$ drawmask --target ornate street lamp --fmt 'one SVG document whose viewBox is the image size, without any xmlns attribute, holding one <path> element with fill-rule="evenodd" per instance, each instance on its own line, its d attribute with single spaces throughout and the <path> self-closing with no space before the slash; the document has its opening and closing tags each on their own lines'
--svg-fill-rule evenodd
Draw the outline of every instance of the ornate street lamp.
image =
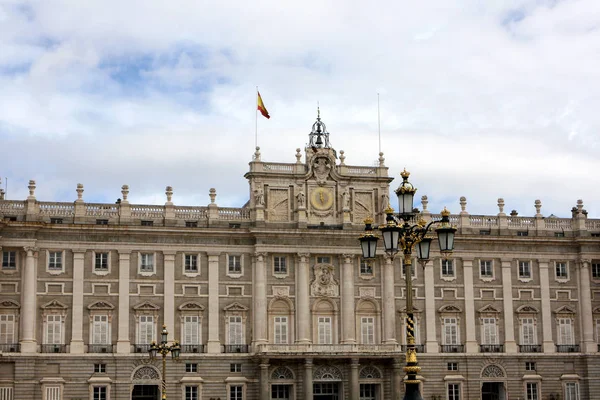
<svg viewBox="0 0 600 400">
<path fill-rule="evenodd" d="M 419 389 L 420 381 L 417 376 L 421 369 L 418 365 L 415 345 L 414 330 L 412 279 L 412 252 L 415 248 L 418 261 L 424 265 L 428 261 L 431 246 L 432 238 L 426 236 L 434 224 L 440 225 L 434 230 L 437 234 L 441 254 L 445 257 L 452 253 L 454 246 L 454 237 L 456 230 L 450 223 L 449 217 L 450 213 L 445 207 L 441 214 L 441 220 L 433 221 L 428 224 L 421 218 L 414 224 L 416 213 L 413 207 L 414 194 L 417 190 L 408 180 L 410 173 L 405 170 L 401 173 L 403 181 L 396 191 L 398 197 L 399 213 L 394 216 L 394 211 L 390 206 L 386 210 L 386 223 L 378 228 L 382 234 L 385 251 L 392 259 L 401 249 L 403 256 L 403 264 L 405 269 L 406 293 L 406 336 L 407 346 L 405 371 L 407 375 L 405 382 L 405 400 L 423 400 Z M 359 237 L 363 258 L 371 262 L 375 257 L 378 237 L 373 234 L 372 219 L 368 217 L 365 221 L 365 233 Z"/>
<path fill-rule="evenodd" d="M 167 343 L 168 332 L 165 325 L 163 325 L 161 333 L 161 343 L 156 345 L 156 342 L 152 342 L 149 351 L 150 356 L 152 360 L 156 359 L 158 353 L 162 355 L 162 372 L 161 391 L 162 395 L 161 399 L 167 399 L 166 382 L 166 357 L 168 353 L 171 353 L 172 359 L 175 360 L 179 360 L 180 353 L 181 349 L 178 342 L 176 340 L 170 347 Z"/>
</svg>

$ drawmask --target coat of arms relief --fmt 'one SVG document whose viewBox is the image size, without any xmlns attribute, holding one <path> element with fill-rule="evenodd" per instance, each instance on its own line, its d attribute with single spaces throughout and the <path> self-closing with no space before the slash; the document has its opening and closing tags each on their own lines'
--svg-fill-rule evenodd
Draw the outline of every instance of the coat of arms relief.
<svg viewBox="0 0 600 400">
<path fill-rule="evenodd" d="M 334 267 L 330 264 L 316 264 L 313 268 L 315 277 L 311 284 L 311 296 L 319 296 L 334 297 L 339 296 L 339 284 L 334 277 Z"/>
</svg>

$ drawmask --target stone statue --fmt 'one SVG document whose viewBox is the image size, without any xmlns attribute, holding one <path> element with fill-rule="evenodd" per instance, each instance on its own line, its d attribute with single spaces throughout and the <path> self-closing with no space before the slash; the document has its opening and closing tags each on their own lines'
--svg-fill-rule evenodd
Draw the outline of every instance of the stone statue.
<svg viewBox="0 0 600 400">
<path fill-rule="evenodd" d="M 382 212 L 386 212 L 385 211 L 389 205 L 389 196 L 387 192 L 384 192 L 382 196 L 382 201 L 381 205 L 382 209 Z"/>
<path fill-rule="evenodd" d="M 305 195 L 302 191 L 298 193 L 297 198 L 298 206 L 300 207 L 304 207 L 305 205 Z"/>
<path fill-rule="evenodd" d="M 347 190 L 345 190 L 342 195 L 343 201 L 343 205 L 344 209 L 349 209 L 350 207 L 350 196 Z"/>
<path fill-rule="evenodd" d="M 255 199 L 256 205 L 264 205 L 264 192 L 262 188 L 258 188 L 260 189 L 255 190 Z"/>
</svg>

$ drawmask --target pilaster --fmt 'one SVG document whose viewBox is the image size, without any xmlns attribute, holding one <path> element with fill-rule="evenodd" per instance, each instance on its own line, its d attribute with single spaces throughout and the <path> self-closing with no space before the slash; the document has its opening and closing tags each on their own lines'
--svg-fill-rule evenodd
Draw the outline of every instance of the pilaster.
<svg viewBox="0 0 600 400">
<path fill-rule="evenodd" d="M 85 251 L 75 250 L 73 252 L 73 291 L 72 302 L 72 329 L 70 346 L 70 353 L 84 354 L 83 328 L 83 293 L 84 271 L 84 263 Z"/>
<path fill-rule="evenodd" d="M 307 253 L 298 253 L 298 267 L 296 281 L 296 289 L 297 327 L 297 343 L 311 343 L 310 327 L 309 292 L 309 279 L 310 275 L 309 266 L 309 261 L 310 255 Z M 312 397 L 312 385 L 311 387 L 311 399 Z"/>
<path fill-rule="evenodd" d="M 221 353 L 221 348 L 219 338 L 219 310 L 219 254 L 208 254 L 208 269 L 209 273 L 208 280 L 208 330 L 207 353 Z"/>
<path fill-rule="evenodd" d="M 517 345 L 515 340 L 514 323 L 512 283 L 511 261 L 506 260 L 502 260 L 501 264 L 502 266 L 503 299 L 504 317 L 504 323 L 505 339 L 504 344 L 506 353 L 517 353 Z"/>
<path fill-rule="evenodd" d="M 382 258 L 383 262 L 382 267 L 383 271 L 382 275 L 383 279 L 383 320 L 385 337 L 384 335 L 384 343 L 391 344 L 397 344 L 396 331 L 396 318 L 394 286 L 395 279 L 394 278 L 394 266 L 391 257 L 385 256 Z"/>
<path fill-rule="evenodd" d="M 269 381 L 269 359 L 261 359 L 259 366 L 260 370 L 260 392 L 259 396 L 260 400 L 270 400 L 271 398 L 270 388 Z"/>
<path fill-rule="evenodd" d="M 592 306 L 590 286 L 591 277 L 590 272 L 590 260 L 583 260 L 578 263 L 580 267 L 579 274 L 579 292 L 580 294 L 579 299 L 581 306 L 582 332 L 582 347 L 581 351 L 585 353 L 594 353 L 598 352 L 598 346 L 594 341 L 594 330 L 592 312 Z"/>
<path fill-rule="evenodd" d="M 254 277 L 253 282 L 254 286 L 253 290 L 254 310 L 254 341 L 253 346 L 257 346 L 268 342 L 267 333 L 267 323 L 268 325 L 267 314 L 266 265 L 266 253 L 255 253 Z M 258 347 L 254 347 L 256 351 Z"/>
<path fill-rule="evenodd" d="M 174 332 L 175 324 L 175 297 L 174 293 L 175 283 L 175 276 L 174 272 L 175 268 L 175 252 L 163 252 L 164 261 L 163 266 L 164 264 L 164 294 L 163 305 L 164 309 L 163 320 L 167 328 Z M 169 339 L 170 343 L 174 338 L 170 337 Z"/>
<path fill-rule="evenodd" d="M 342 254 L 343 261 L 341 274 L 342 280 L 342 306 L 342 344 L 352 344 L 356 343 L 354 307 L 354 264 L 353 266 L 354 255 L 350 254 Z"/>
<path fill-rule="evenodd" d="M 131 353 L 129 331 L 130 323 L 129 319 L 130 307 L 129 289 L 130 277 L 130 259 L 131 255 L 129 251 L 119 251 L 119 290 L 118 323 L 117 353 Z"/>
<path fill-rule="evenodd" d="M 21 326 L 22 338 L 20 342 L 21 348 L 21 353 L 33 353 L 37 352 L 36 325 L 37 314 L 36 277 L 37 249 L 32 247 L 25 247 L 26 255 L 25 265 L 23 274 L 22 291 L 22 306 Z"/>
<path fill-rule="evenodd" d="M 392 369 L 391 379 L 392 395 L 392 400 L 402 400 L 402 388 L 403 384 L 402 377 L 402 367 L 400 359 L 394 359 Z"/>
<path fill-rule="evenodd" d="M 549 274 L 549 263 L 546 261 L 539 261 L 540 279 L 540 285 L 542 309 L 543 351 L 545 353 L 553 353 L 556 351 L 552 336 L 552 313 L 550 301 L 550 292 L 549 287 L 550 283 Z"/>
<path fill-rule="evenodd" d="M 304 379 L 303 386 L 304 396 L 299 398 L 306 400 L 313 400 L 313 359 L 305 359 L 304 368 Z"/>
<path fill-rule="evenodd" d="M 359 359 L 353 358 L 350 364 L 350 400 L 359 400 L 360 389 L 359 380 Z"/>
<path fill-rule="evenodd" d="M 474 299 L 473 276 L 473 260 L 463 260 L 464 289 L 465 299 L 465 316 L 466 338 L 466 353 L 475 353 L 479 352 L 478 344 L 476 340 L 476 335 L 474 327 L 476 326 L 475 322 Z"/>
<path fill-rule="evenodd" d="M 435 288 L 434 267 L 432 261 L 427 261 L 424 268 L 425 298 L 426 333 L 426 353 L 439 353 L 439 347 L 437 339 L 436 326 L 435 294 Z"/>
</svg>

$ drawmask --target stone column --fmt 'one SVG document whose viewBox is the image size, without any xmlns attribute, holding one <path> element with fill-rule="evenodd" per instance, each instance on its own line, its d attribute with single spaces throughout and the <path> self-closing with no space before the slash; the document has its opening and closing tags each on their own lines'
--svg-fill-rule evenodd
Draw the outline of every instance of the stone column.
<svg viewBox="0 0 600 400">
<path fill-rule="evenodd" d="M 261 359 L 259 366 L 260 368 L 260 392 L 259 396 L 260 400 L 270 400 L 271 398 L 270 388 L 269 381 L 269 359 Z"/>
<path fill-rule="evenodd" d="M 425 344 L 426 348 L 426 353 L 439 353 L 439 346 L 437 341 L 436 326 L 435 292 L 434 266 L 432 261 L 428 261 L 425 265 L 424 270 L 425 296 L 426 335 L 426 340 Z"/>
<path fill-rule="evenodd" d="M 175 252 L 163 252 L 164 261 L 163 265 L 164 281 L 164 289 L 163 308 L 164 306 L 163 322 L 169 332 L 175 332 L 175 297 L 174 293 L 175 289 Z M 169 335 L 169 342 L 174 341 L 174 335 Z M 183 335 L 182 331 L 179 336 Z"/>
<path fill-rule="evenodd" d="M 298 397 L 304 400 L 313 400 L 313 359 L 306 359 L 304 366 L 304 380 L 303 385 L 304 397 Z"/>
<path fill-rule="evenodd" d="M 590 275 L 590 260 L 584 260 L 579 263 L 580 267 L 579 275 L 580 283 L 579 291 L 580 295 L 579 299 L 581 306 L 580 311 L 582 322 L 582 345 L 581 351 L 587 353 L 593 353 L 598 351 L 598 347 L 594 340 L 594 329 L 592 313 L 592 307 L 590 287 L 591 276 Z"/>
<path fill-rule="evenodd" d="M 119 251 L 119 295 L 118 318 L 118 328 L 117 349 L 117 353 L 130 353 L 130 335 L 129 331 L 130 323 L 129 317 L 130 311 L 130 290 L 129 286 L 130 282 L 130 257 L 131 255 L 129 251 Z"/>
<path fill-rule="evenodd" d="M 512 284 L 511 261 L 502 260 L 502 269 L 503 296 L 504 320 L 504 326 L 505 336 L 504 340 L 506 353 L 517 353 L 517 345 L 515 340 L 514 321 L 513 301 Z"/>
<path fill-rule="evenodd" d="M 22 353 L 33 353 L 37 352 L 36 328 L 37 313 L 36 278 L 36 269 L 35 271 L 37 253 L 37 249 L 32 247 L 25 247 L 26 255 L 25 265 L 23 274 L 22 289 L 22 303 L 21 328 L 21 338 L 20 345 Z"/>
<path fill-rule="evenodd" d="M 208 268 L 209 272 L 208 283 L 208 332 L 207 353 L 220 353 L 221 349 L 219 337 L 219 266 L 219 257 L 220 253 L 208 253 Z"/>
<path fill-rule="evenodd" d="M 397 344 L 396 331 L 396 308 L 394 286 L 395 281 L 394 276 L 394 265 L 392 260 L 389 256 L 384 256 L 382 269 L 383 285 L 383 313 L 384 335 L 384 343 L 391 344 Z"/>
<path fill-rule="evenodd" d="M 84 261 L 85 251 L 77 250 L 73 250 L 73 265 L 72 314 L 72 330 L 70 346 L 70 353 L 75 353 L 80 354 L 84 353 L 83 328 L 83 293 L 84 271 Z"/>
<path fill-rule="evenodd" d="M 475 327 L 474 295 L 473 280 L 473 260 L 463 260 L 464 287 L 465 303 L 465 314 L 466 340 L 465 344 L 467 353 L 476 353 L 479 351 L 478 344 L 476 340 Z"/>
<path fill-rule="evenodd" d="M 267 318 L 267 296 L 266 273 L 266 261 L 265 263 L 266 253 L 256 253 L 255 258 L 253 286 L 254 314 L 254 336 L 253 334 L 254 340 L 253 346 L 255 351 L 258 350 L 259 345 L 268 343 L 267 332 L 268 319 Z"/>
<path fill-rule="evenodd" d="M 310 329 L 311 325 L 310 320 L 310 311 L 309 306 L 310 302 L 309 291 L 310 274 L 309 267 L 309 259 L 310 255 L 306 253 L 298 253 L 298 264 L 296 286 L 296 299 L 297 317 L 296 321 L 297 325 L 297 343 L 311 343 L 311 338 Z M 311 387 L 311 399 L 312 397 L 312 385 Z"/>
<path fill-rule="evenodd" d="M 554 344 L 552 332 L 552 313 L 550 301 L 550 292 L 549 287 L 550 283 L 549 274 L 549 263 L 546 261 L 539 261 L 540 279 L 541 300 L 542 306 L 542 319 L 543 341 L 543 353 L 554 353 L 556 349 Z"/>
<path fill-rule="evenodd" d="M 391 384 L 392 390 L 392 400 L 402 400 L 402 388 L 403 384 L 402 377 L 402 373 L 401 375 L 402 370 L 401 361 L 398 359 L 394 359 L 392 369 L 392 380 Z"/>
<path fill-rule="evenodd" d="M 342 256 L 343 262 L 341 274 L 342 284 L 341 300 L 342 316 L 342 344 L 352 344 L 356 343 L 356 335 L 354 313 L 354 264 L 353 266 L 354 255 L 350 254 L 345 254 Z"/>
<path fill-rule="evenodd" d="M 350 400 L 359 400 L 360 389 L 359 382 L 359 359 L 353 358 L 350 364 Z"/>
</svg>

